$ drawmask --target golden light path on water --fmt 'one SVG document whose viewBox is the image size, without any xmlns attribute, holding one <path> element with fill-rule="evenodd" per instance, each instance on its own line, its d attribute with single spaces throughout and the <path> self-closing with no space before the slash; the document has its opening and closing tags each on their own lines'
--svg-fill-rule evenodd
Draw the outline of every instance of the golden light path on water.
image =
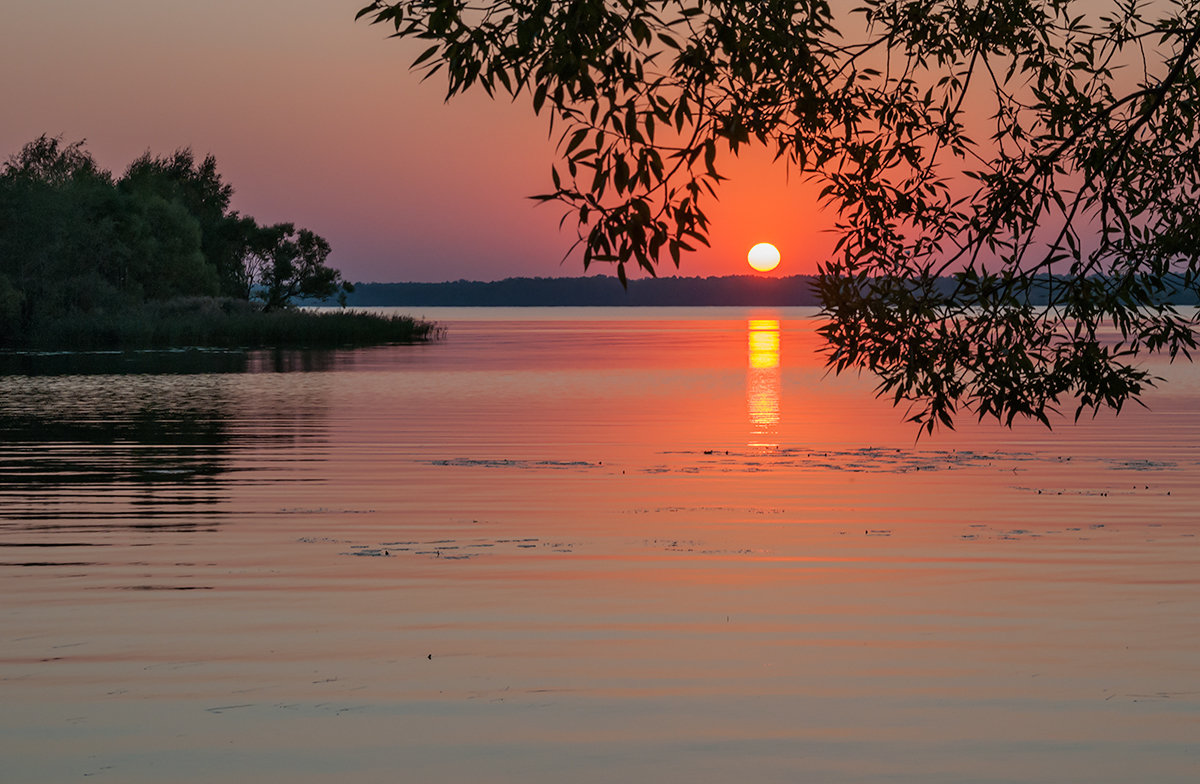
<svg viewBox="0 0 1200 784">
<path fill-rule="evenodd" d="M 767 448 L 778 446 L 778 427 L 780 420 L 781 379 L 780 374 L 780 324 L 778 319 L 749 319 L 748 324 L 748 350 L 747 405 L 751 430 L 749 446 Z"/>
</svg>

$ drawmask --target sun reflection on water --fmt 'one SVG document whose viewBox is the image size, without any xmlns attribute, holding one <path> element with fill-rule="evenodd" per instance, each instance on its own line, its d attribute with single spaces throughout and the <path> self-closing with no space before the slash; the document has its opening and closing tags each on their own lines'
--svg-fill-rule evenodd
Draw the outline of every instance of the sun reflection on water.
<svg viewBox="0 0 1200 784">
<path fill-rule="evenodd" d="M 780 332 L 778 319 L 750 319 L 748 323 L 748 351 L 747 404 L 750 423 L 750 446 L 767 448 L 778 446 L 777 430 L 780 419 Z"/>
</svg>

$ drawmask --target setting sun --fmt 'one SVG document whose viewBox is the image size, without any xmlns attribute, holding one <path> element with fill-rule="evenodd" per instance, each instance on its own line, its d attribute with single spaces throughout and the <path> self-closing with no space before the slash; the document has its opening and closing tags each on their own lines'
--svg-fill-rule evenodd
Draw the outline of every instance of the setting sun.
<svg viewBox="0 0 1200 784">
<path fill-rule="evenodd" d="M 776 247 L 769 243 L 759 243 L 752 247 L 748 253 L 747 258 L 749 265 L 758 272 L 767 272 L 776 268 L 780 261 L 780 253 Z"/>
</svg>

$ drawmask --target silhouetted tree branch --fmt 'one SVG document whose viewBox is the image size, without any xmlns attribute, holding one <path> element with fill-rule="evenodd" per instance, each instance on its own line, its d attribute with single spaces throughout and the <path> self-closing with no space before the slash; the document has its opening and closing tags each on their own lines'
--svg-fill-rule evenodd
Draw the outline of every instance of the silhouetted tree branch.
<svg viewBox="0 0 1200 784">
<path fill-rule="evenodd" d="M 577 227 L 583 263 L 611 262 L 623 281 L 630 263 L 653 275 L 664 256 L 678 266 L 683 254 L 708 241 L 705 208 L 721 183 L 718 161 L 748 144 L 765 145 L 781 163 L 821 183 L 821 199 L 837 216 L 838 243 L 818 276 L 829 362 L 836 371 L 863 368 L 879 376 L 881 393 L 911 407 L 911 419 L 929 431 L 967 411 L 1008 424 L 1021 417 L 1045 422 L 1065 404 L 1079 415 L 1136 401 L 1154 380 L 1134 363 L 1146 351 L 1188 356 L 1196 343 L 1197 316 L 1169 304 L 1180 292 L 1196 293 L 1200 260 L 1200 8 L 1194 0 L 1091 2 L 1064 0 L 867 0 L 850 12 L 821 1 L 599 0 L 464 3 L 459 0 L 375 1 L 357 15 L 426 44 L 412 66 L 425 76 L 443 75 L 449 98 L 472 88 L 524 97 L 558 129 L 560 162 L 551 169 L 552 190 L 536 198 L 561 202 Z"/>
</svg>

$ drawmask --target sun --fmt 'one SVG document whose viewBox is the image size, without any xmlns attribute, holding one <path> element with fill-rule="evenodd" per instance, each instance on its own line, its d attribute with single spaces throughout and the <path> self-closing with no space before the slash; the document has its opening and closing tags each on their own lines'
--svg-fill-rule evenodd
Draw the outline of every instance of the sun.
<svg viewBox="0 0 1200 784">
<path fill-rule="evenodd" d="M 769 243 L 760 243 L 753 246 L 748 252 L 747 259 L 750 266 L 758 272 L 767 272 L 776 268 L 780 262 L 781 256 L 777 248 Z"/>
</svg>

